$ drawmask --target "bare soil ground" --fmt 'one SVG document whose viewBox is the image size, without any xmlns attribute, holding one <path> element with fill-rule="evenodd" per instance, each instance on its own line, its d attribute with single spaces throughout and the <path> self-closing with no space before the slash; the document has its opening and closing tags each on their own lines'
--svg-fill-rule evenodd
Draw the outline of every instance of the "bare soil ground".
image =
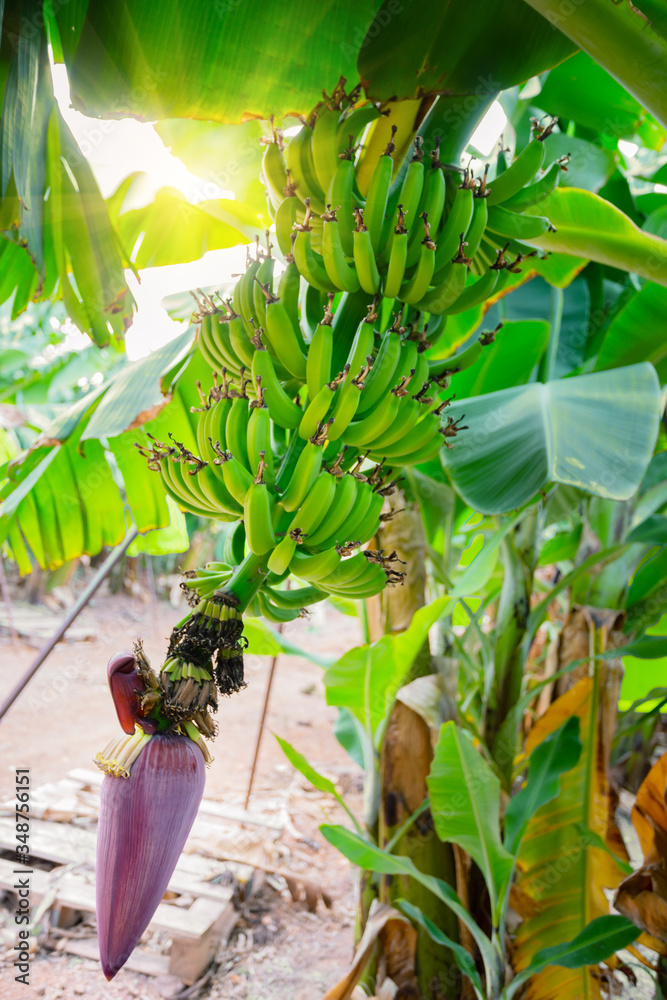
<svg viewBox="0 0 667 1000">
<path fill-rule="evenodd" d="M 219 965 L 207 984 L 189 996 L 208 996 L 218 1000 L 315 1000 L 340 979 L 352 956 L 355 892 L 349 865 L 320 837 L 318 823 L 343 820 L 340 810 L 323 798 L 305 793 L 292 798 L 291 818 L 303 839 L 288 841 L 293 863 L 302 874 L 318 882 L 333 898 L 331 910 L 320 904 L 315 914 L 303 903 L 294 903 L 278 881 L 266 882 L 258 894 L 242 906 L 238 924 L 228 945 L 218 953 Z M 13 796 L 15 768 L 30 767 L 32 787 L 62 778 L 72 767 L 90 767 L 93 757 L 119 729 L 104 674 L 109 657 L 141 636 L 150 659 L 157 664 L 166 646 L 165 638 L 184 612 L 163 601 L 156 606 L 102 591 L 90 606 L 97 625 L 95 641 L 59 644 L 0 725 L 0 801 Z M 296 776 L 271 735 L 272 731 L 296 745 L 312 764 L 336 780 L 353 807 L 361 807 L 361 774 L 335 739 L 332 729 L 337 711 L 325 705 L 321 669 L 302 658 L 279 657 L 252 798 L 259 803 L 294 786 Z M 13 924 L 6 904 L 0 913 L 0 1000 L 23 1000 L 80 997 L 103 1000 L 173 996 L 176 984 L 123 971 L 108 985 L 96 963 L 38 949 L 32 959 L 29 988 L 15 982 L 11 962 L 2 961 L 9 949 L 6 932 Z M 247 690 L 221 704 L 217 717 L 221 731 L 213 747 L 215 759 L 207 774 L 206 796 L 239 805 L 244 802 L 270 660 L 265 657 L 246 657 Z M 336 655 L 360 641 L 357 622 L 319 604 L 311 619 L 286 625 L 285 634 L 301 647 Z M 0 700 L 8 693 L 34 657 L 35 649 L 22 642 L 16 650 L 7 638 L 0 639 Z"/>
</svg>

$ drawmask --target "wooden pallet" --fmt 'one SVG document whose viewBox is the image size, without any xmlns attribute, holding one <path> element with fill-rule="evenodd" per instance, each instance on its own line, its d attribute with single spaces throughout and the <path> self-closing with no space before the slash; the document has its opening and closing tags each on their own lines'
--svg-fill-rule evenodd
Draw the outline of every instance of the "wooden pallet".
<svg viewBox="0 0 667 1000">
<path fill-rule="evenodd" d="M 222 941 L 227 940 L 236 920 L 232 888 L 208 881 L 230 867 L 217 857 L 183 852 L 168 885 L 169 899 L 158 906 L 148 930 L 166 932 L 172 940 L 168 956 L 152 953 L 141 947 L 136 948 L 126 963 L 129 969 L 149 975 L 174 975 L 188 985 L 200 978 Z M 44 806 L 80 789 L 97 791 L 102 780 L 101 772 L 76 769 L 60 782 L 34 790 L 35 809 L 30 819 L 30 844 L 32 857 L 61 867 L 49 872 L 33 868 L 31 877 L 31 904 L 46 906 L 52 928 L 69 929 L 77 922 L 81 913 L 95 912 L 95 886 L 94 879 L 96 836 L 94 830 L 68 822 L 56 822 L 36 817 L 48 814 Z M 284 825 L 274 817 L 253 816 L 240 809 L 203 799 L 192 833 L 194 844 L 203 840 L 214 841 L 222 820 L 255 827 L 263 827 L 274 836 Z M 96 939 L 68 936 L 60 939 L 63 950 L 81 957 L 100 960 Z M 13 852 L 17 843 L 14 814 L 0 817 L 0 849 Z M 14 861 L 0 859 L 0 889 L 12 891 L 16 878 Z M 254 871 L 249 865 L 235 864 L 236 875 L 247 876 Z M 260 870 L 250 882 L 254 891 L 260 886 L 263 874 Z M 94 808 L 94 798 L 89 795 L 86 803 Z"/>
<path fill-rule="evenodd" d="M 232 901 L 232 890 L 228 887 L 188 880 L 181 874 L 177 880 L 181 892 L 189 892 L 196 897 L 189 907 L 181 907 L 166 902 L 159 905 L 149 925 L 149 930 L 167 932 L 172 941 L 169 955 L 152 954 L 140 946 L 135 949 L 126 964 L 129 969 L 151 975 L 174 975 L 190 986 L 200 977 L 212 959 L 221 941 L 226 940 L 234 925 L 237 916 Z M 38 905 L 48 896 L 52 927 L 72 927 L 80 912 L 95 912 L 95 884 L 84 877 L 69 871 L 46 872 L 33 868 L 30 877 L 31 902 Z M 98 942 L 92 938 L 64 938 L 64 951 L 81 956 L 99 960 Z M 11 891 L 17 878 L 14 863 L 0 859 L 0 888 Z"/>
</svg>

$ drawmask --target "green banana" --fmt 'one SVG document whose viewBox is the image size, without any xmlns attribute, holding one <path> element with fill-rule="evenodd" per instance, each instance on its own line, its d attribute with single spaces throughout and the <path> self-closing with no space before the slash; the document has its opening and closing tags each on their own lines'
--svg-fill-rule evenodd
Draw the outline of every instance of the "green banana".
<svg viewBox="0 0 667 1000">
<path fill-rule="evenodd" d="M 423 414 L 423 406 L 415 397 L 404 401 L 400 407 L 396 417 L 383 433 L 374 438 L 372 444 L 375 451 L 379 453 L 386 446 L 391 445 L 408 434 Z"/>
<path fill-rule="evenodd" d="M 343 385 L 337 395 L 332 414 L 332 421 L 328 430 L 328 438 L 330 442 L 338 440 L 345 432 L 356 413 L 363 388 L 363 382 L 353 378 L 348 384 Z"/>
<path fill-rule="evenodd" d="M 459 354 L 450 357 L 446 359 L 429 360 L 429 370 L 432 378 L 440 378 L 445 375 L 451 375 L 466 369 L 478 361 L 484 348 L 494 342 L 495 336 L 503 324 L 499 324 L 493 332 L 483 334 L 471 345 Z"/>
<path fill-rule="evenodd" d="M 532 180 L 540 169 L 544 160 L 546 151 L 544 143 L 540 137 L 531 140 L 522 152 L 503 173 L 492 182 L 488 190 L 488 206 L 493 206 L 506 201 L 517 193 Z"/>
<path fill-rule="evenodd" d="M 308 214 L 310 207 L 309 205 L 306 220 L 293 235 L 292 246 L 292 254 L 297 267 L 300 273 L 311 286 L 324 292 L 338 292 L 337 288 L 328 276 L 322 256 L 312 249 L 311 242 L 311 228 L 309 224 L 310 218 Z"/>
<path fill-rule="evenodd" d="M 436 274 L 444 266 L 452 260 L 456 253 L 461 240 L 461 235 L 466 233 L 470 224 L 473 213 L 473 190 L 472 183 L 466 175 L 461 186 L 457 188 L 453 202 L 437 237 L 437 246 L 434 270 Z"/>
<path fill-rule="evenodd" d="M 323 600 L 327 598 L 327 593 L 314 586 L 284 590 L 279 590 L 265 585 L 262 589 L 263 593 L 269 598 L 276 607 L 287 610 L 296 609 L 300 609 Z"/>
<path fill-rule="evenodd" d="M 270 554 L 267 564 L 269 571 L 280 576 L 287 571 L 295 553 L 297 547 L 299 536 L 293 537 L 288 531 L 278 543 Z"/>
<path fill-rule="evenodd" d="M 305 354 L 306 350 L 301 329 L 299 317 L 299 302 L 301 277 L 295 263 L 290 254 L 287 258 L 285 269 L 279 279 L 277 294 L 285 309 L 290 319 L 300 350 Z"/>
<path fill-rule="evenodd" d="M 413 219 L 418 218 L 418 210 L 424 186 L 424 171 L 422 141 L 421 136 L 416 136 L 414 143 L 414 154 L 408 166 L 398 197 L 398 206 L 384 251 L 385 257 L 390 256 L 398 229 L 402 222 L 401 216 L 407 216 L 411 229 Z"/>
<path fill-rule="evenodd" d="M 355 292 L 360 288 L 359 279 L 355 267 L 347 262 L 343 249 L 336 212 L 327 207 L 327 211 L 322 217 L 324 222 L 322 245 L 322 257 L 327 274 L 332 283 L 342 291 Z"/>
<path fill-rule="evenodd" d="M 499 274 L 498 270 L 490 269 L 480 278 L 472 284 L 467 285 L 456 300 L 445 311 L 446 315 L 458 314 L 483 302 L 492 295 L 496 287 Z"/>
<path fill-rule="evenodd" d="M 336 487 L 335 477 L 328 475 L 320 475 L 317 479 L 300 507 L 295 514 L 289 526 L 290 536 L 295 534 L 301 537 L 305 537 L 305 543 L 308 547 L 308 536 L 317 529 L 320 524 L 326 517 L 334 495 Z"/>
<path fill-rule="evenodd" d="M 271 418 L 279 426 L 290 429 L 296 429 L 300 424 L 304 411 L 288 395 L 278 379 L 270 353 L 261 345 L 255 351 L 253 358 L 252 373 L 256 382 L 260 384 L 264 394 L 264 398 Z"/>
<path fill-rule="evenodd" d="M 339 379 L 326 383 L 313 399 L 308 404 L 298 429 L 299 436 L 306 441 L 318 433 L 318 429 L 328 412 L 335 395 L 336 389 L 339 383 Z"/>
<path fill-rule="evenodd" d="M 338 129 L 337 151 L 339 156 L 351 146 L 353 147 L 360 135 L 370 123 L 378 119 L 382 113 L 377 106 L 367 104 L 348 112 L 340 118 Z"/>
<path fill-rule="evenodd" d="M 369 563 L 364 573 L 348 585 L 331 588 L 331 592 L 348 599 L 366 599 L 380 592 L 386 586 L 387 578 L 384 569 L 377 564 Z"/>
<path fill-rule="evenodd" d="M 488 208 L 488 230 L 507 238 L 522 240 L 532 239 L 543 235 L 550 227 L 550 223 L 547 217 L 522 215 L 507 209 L 499 205 L 495 205 Z"/>
<path fill-rule="evenodd" d="M 436 139 L 436 149 L 430 152 L 431 166 L 427 173 L 422 197 L 417 211 L 409 221 L 410 227 L 407 266 L 412 266 L 417 262 L 420 252 L 420 229 L 418 225 L 413 225 L 414 220 L 425 213 L 430 221 L 432 232 L 437 233 L 439 229 L 445 204 L 446 188 L 444 175 L 439 157 L 440 139 Z"/>
<path fill-rule="evenodd" d="M 364 222 L 364 212 L 358 207 L 354 212 L 358 223 L 352 235 L 354 263 L 359 277 L 359 284 L 368 295 L 374 295 L 380 290 L 380 274 L 378 270 L 370 234 Z"/>
<path fill-rule="evenodd" d="M 273 274 L 276 260 L 271 255 L 272 245 L 269 241 L 269 232 L 267 229 L 266 233 L 267 247 L 267 254 L 262 260 L 253 280 L 253 299 L 254 315 L 258 326 L 265 326 L 266 308 L 266 298 L 267 292 L 272 294 L 273 280 Z"/>
<path fill-rule="evenodd" d="M 281 608 L 269 600 L 269 599 L 263 591 L 259 591 L 257 595 L 258 606 L 262 616 L 268 621 L 274 624 L 284 624 L 295 620 L 301 616 L 301 609 L 289 609 Z"/>
<path fill-rule="evenodd" d="M 318 110 L 312 133 L 312 150 L 315 172 L 321 188 L 323 192 L 327 192 L 332 179 L 338 167 L 338 137 L 337 133 L 340 116 L 340 110 L 326 106 Z"/>
<path fill-rule="evenodd" d="M 391 462 L 399 459 L 403 454 L 407 454 L 427 444 L 439 430 L 439 420 L 431 413 L 426 413 L 404 437 L 393 444 L 383 447 L 381 457 Z M 371 448 L 371 458 L 381 453 L 375 448 Z M 402 464 L 398 460 L 395 464 Z"/>
<path fill-rule="evenodd" d="M 457 300 L 465 288 L 468 271 L 467 267 L 460 263 L 451 262 L 441 273 L 439 284 L 427 292 L 418 303 L 420 309 L 436 315 L 443 313 Z"/>
<path fill-rule="evenodd" d="M 488 222 L 488 208 L 486 200 L 484 197 L 476 195 L 474 199 L 472 219 L 466 235 L 466 253 L 470 258 L 474 258 L 477 253 Z"/>
<path fill-rule="evenodd" d="M 274 140 L 266 144 L 262 160 L 262 172 L 265 184 L 275 211 L 285 197 L 285 188 L 287 184 L 286 168 L 281 146 L 275 137 L 274 131 Z"/>
<path fill-rule="evenodd" d="M 392 125 L 392 136 L 390 141 L 380 157 L 373 173 L 368 190 L 364 215 L 365 224 L 368 230 L 374 256 L 381 249 L 381 235 L 386 212 L 387 201 L 391 184 L 393 168 L 392 154 L 395 148 L 393 141 L 397 127 Z"/>
<path fill-rule="evenodd" d="M 244 520 L 249 548 L 256 555 L 261 556 L 275 548 L 277 542 L 272 523 L 273 511 L 273 500 L 260 470 L 248 489 L 244 503 Z"/>
<path fill-rule="evenodd" d="M 216 475 L 207 463 L 195 472 L 198 484 L 212 505 L 223 512 L 232 515 L 236 518 L 243 516 L 243 506 L 239 504 L 224 484 Z"/>
<path fill-rule="evenodd" d="M 335 569 L 326 577 L 319 581 L 320 588 L 327 590 L 333 590 L 352 585 L 356 583 L 366 575 L 370 564 L 363 553 L 359 552 L 354 555 L 341 561 Z"/>
<path fill-rule="evenodd" d="M 350 474 L 344 474 L 337 482 L 334 496 L 332 500 L 326 517 L 317 530 L 311 533 L 308 539 L 308 548 L 314 548 L 330 549 L 336 544 L 338 534 L 356 506 L 361 483 Z"/>
<path fill-rule="evenodd" d="M 354 192 L 355 173 L 354 164 L 350 158 L 343 158 L 339 162 L 335 173 L 327 190 L 327 203 L 337 211 L 340 241 L 345 257 L 353 257 L 353 233 L 355 226 L 354 208 L 356 207 Z"/>
<path fill-rule="evenodd" d="M 402 345 L 399 329 L 400 314 L 396 319 L 394 325 L 384 332 L 378 352 L 370 372 L 365 381 L 365 386 L 357 413 L 362 416 L 373 408 L 391 387 L 399 381 L 394 376 L 400 361 Z"/>
<path fill-rule="evenodd" d="M 409 304 L 419 303 L 428 290 L 434 271 L 436 246 L 430 238 L 428 219 L 423 218 L 425 235 L 421 244 L 420 257 L 416 265 L 414 273 L 409 279 L 405 279 L 399 291 L 398 298 Z"/>
<path fill-rule="evenodd" d="M 309 203 L 318 214 L 325 210 L 324 195 L 316 176 L 313 160 L 311 141 L 312 129 L 305 123 L 298 133 L 291 138 L 286 150 L 286 168 L 289 173 L 289 177 L 298 198 L 308 207 Z"/>
<path fill-rule="evenodd" d="M 243 504 L 249 488 L 254 478 L 242 462 L 233 456 L 231 452 L 227 451 L 221 453 L 214 462 L 215 466 L 221 469 L 224 484 L 229 492 L 239 504 Z"/>
<path fill-rule="evenodd" d="M 400 400 L 395 391 L 391 390 L 387 393 L 375 409 L 364 418 L 350 423 L 341 437 L 344 443 L 359 448 L 370 447 L 394 422 L 399 412 Z"/>
<path fill-rule="evenodd" d="M 287 487 L 280 500 L 280 506 L 289 512 L 296 511 L 301 505 L 313 486 L 320 472 L 323 455 L 323 445 L 308 441 L 300 454 Z"/>
<path fill-rule="evenodd" d="M 256 471 L 261 464 L 263 469 L 266 483 L 271 487 L 275 481 L 274 462 L 271 447 L 271 421 L 268 409 L 263 399 L 263 392 L 261 392 L 257 400 L 250 403 L 250 414 L 247 426 L 247 445 L 249 466 L 251 471 Z"/>
<path fill-rule="evenodd" d="M 331 308 L 333 297 L 332 295 L 323 319 L 316 328 L 309 345 L 306 360 L 306 382 L 310 399 L 314 399 L 322 388 L 331 379 L 331 362 L 333 345 L 332 314 Z"/>
<path fill-rule="evenodd" d="M 503 202 L 504 207 L 513 211 L 521 213 L 534 206 L 547 197 L 555 190 L 558 185 L 562 169 L 561 163 L 555 161 L 541 179 L 532 184 L 522 188 L 510 198 Z"/>
<path fill-rule="evenodd" d="M 357 543 L 362 545 L 368 542 L 378 532 L 380 525 L 380 516 L 384 503 L 384 499 L 379 493 L 374 493 L 368 510 L 364 518 L 357 522 L 354 530 L 353 539 Z"/>
<path fill-rule="evenodd" d="M 300 203 L 299 199 L 294 195 L 283 198 L 280 203 L 275 214 L 275 218 L 276 236 L 281 253 L 285 256 L 291 255 L 292 242 L 291 239 L 294 225 L 298 223 L 297 216 L 297 208 Z"/>
<path fill-rule="evenodd" d="M 384 297 L 392 299 L 399 296 L 405 273 L 407 261 L 409 235 L 404 225 L 403 205 L 399 203 L 398 210 L 398 220 L 393 232 L 393 238 L 389 255 L 389 261 L 386 274 L 383 280 L 382 293 Z"/>
<path fill-rule="evenodd" d="M 300 343 L 289 315 L 279 298 L 267 294 L 265 326 L 266 337 L 278 358 L 290 374 L 301 381 L 305 381 L 306 373 L 306 359 L 302 352 Z"/>
<path fill-rule="evenodd" d="M 242 390 L 241 395 L 234 400 L 228 414 L 225 430 L 227 450 L 231 452 L 235 459 L 243 465 L 250 472 L 247 444 L 247 428 L 249 417 L 249 401 Z"/>
<path fill-rule="evenodd" d="M 341 560 L 341 556 L 334 546 L 322 552 L 313 554 L 303 552 L 297 549 L 288 568 L 294 576 L 312 583 L 316 583 L 334 570 Z"/>
</svg>

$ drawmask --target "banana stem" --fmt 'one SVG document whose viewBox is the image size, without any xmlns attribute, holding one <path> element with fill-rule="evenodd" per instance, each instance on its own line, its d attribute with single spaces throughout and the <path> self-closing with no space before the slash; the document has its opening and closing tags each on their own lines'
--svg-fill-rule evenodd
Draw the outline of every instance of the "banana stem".
<svg viewBox="0 0 667 1000">
<path fill-rule="evenodd" d="M 239 601 L 239 611 L 243 612 L 261 587 L 269 571 L 262 568 L 262 557 L 249 553 L 235 570 L 225 589 L 226 591 L 234 594 Z"/>
</svg>

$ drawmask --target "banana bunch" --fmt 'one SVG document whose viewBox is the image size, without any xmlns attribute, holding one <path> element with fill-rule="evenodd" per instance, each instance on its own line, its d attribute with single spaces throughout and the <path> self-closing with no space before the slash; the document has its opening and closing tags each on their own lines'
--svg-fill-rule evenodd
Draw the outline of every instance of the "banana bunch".
<svg viewBox="0 0 667 1000">
<path fill-rule="evenodd" d="M 546 216 L 524 215 L 525 209 L 539 203 L 556 188 L 565 158 L 555 162 L 538 180 L 546 155 L 545 141 L 557 122 L 544 128 L 534 121 L 535 137 L 507 169 L 487 184 L 488 169 L 478 180 L 466 169 L 458 184 L 453 177 L 460 168 L 441 164 L 438 145 L 430 154 L 430 167 L 426 169 L 421 139 L 416 137 L 410 162 L 397 167 L 393 160 L 395 128 L 374 169 L 365 199 L 361 196 L 355 172 L 356 141 L 361 130 L 380 113 L 371 104 L 351 111 L 332 100 L 321 105 L 286 146 L 276 130 L 264 153 L 263 170 L 269 204 L 274 213 L 277 240 L 283 254 L 293 256 L 298 271 L 312 287 L 324 292 L 363 292 L 398 301 L 435 316 L 455 315 L 502 291 L 510 272 L 535 251 L 527 252 L 525 241 L 543 234 L 551 226 Z"/>
<path fill-rule="evenodd" d="M 497 294 L 530 253 L 524 241 L 548 229 L 549 219 L 521 214 L 553 191 L 565 163 L 555 162 L 538 180 L 552 124 L 541 130 L 510 166 L 491 180 L 441 164 L 437 145 L 426 167 L 422 140 L 415 139 L 409 161 L 395 165 L 395 128 L 362 196 L 357 174 L 358 141 L 382 112 L 371 103 L 357 108 L 358 90 L 346 96 L 342 80 L 330 98 L 326 98 L 288 144 L 274 127 L 263 156 L 263 175 L 282 259 L 276 260 L 268 231 L 264 247 L 258 241 L 228 299 L 196 292 L 197 346 L 211 370 L 211 386 L 197 385 L 201 405 L 192 408 L 196 449 L 169 437 L 167 443 L 151 438 L 140 449 L 180 509 L 234 524 L 225 543 L 224 562 L 211 562 L 183 580 L 192 611 L 172 633 L 165 677 L 175 705 L 174 684 L 199 693 L 192 710 L 197 712 L 212 670 L 219 691 L 227 694 L 243 686 L 242 613 L 247 610 L 279 624 L 302 616 L 308 606 L 332 595 L 362 600 L 404 579 L 394 555 L 366 548 L 384 520 L 394 516 L 388 504 L 404 467 L 430 461 L 466 427 L 444 413 L 451 399 L 445 393 L 456 373 L 476 363 L 498 332 L 485 333 L 469 347 L 444 361 L 430 356 L 450 316 Z M 194 677 L 188 663 L 208 674 Z M 289 590 L 288 576 L 299 582 Z"/>
</svg>

